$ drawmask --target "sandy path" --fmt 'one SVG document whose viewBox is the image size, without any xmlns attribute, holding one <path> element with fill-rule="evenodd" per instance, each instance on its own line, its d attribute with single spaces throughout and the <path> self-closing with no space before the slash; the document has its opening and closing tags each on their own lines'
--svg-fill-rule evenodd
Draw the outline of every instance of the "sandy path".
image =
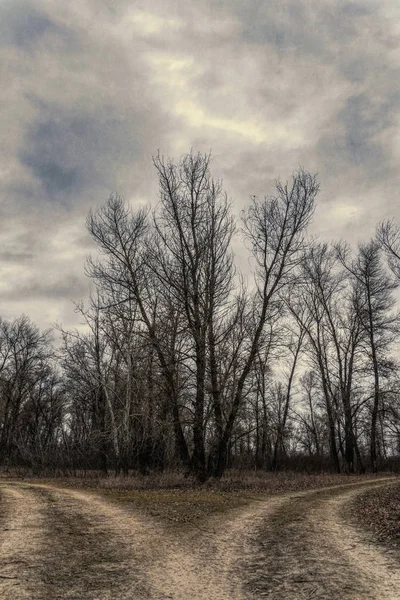
<svg viewBox="0 0 400 600">
<path fill-rule="evenodd" d="M 30 499 L 28 511 L 25 502 L 26 496 L 22 488 L 11 486 L 1 488 L 0 554 L 0 597 L 6 599 L 29 599 L 34 598 L 36 593 L 43 597 L 44 586 L 38 574 L 38 558 L 40 554 L 43 541 L 44 522 L 41 503 L 34 498 Z"/>
<path fill-rule="evenodd" d="M 54 600 L 60 598 L 79 600 L 167 600 L 241 600 L 253 598 L 296 599 L 361 599 L 394 600 L 400 598 L 400 567 L 366 542 L 365 537 L 340 519 L 341 506 L 353 495 L 371 486 L 386 484 L 377 480 L 273 497 L 207 520 L 201 527 L 178 530 L 165 527 L 90 493 L 27 483 L 5 482 L 0 483 L 0 598 L 7 600 Z"/>
<path fill-rule="evenodd" d="M 130 600 L 134 598 L 152 598 L 145 573 L 158 552 L 157 541 L 161 533 L 154 526 L 138 516 L 130 514 L 90 494 L 39 485 L 10 483 L 0 485 L 4 525 L 0 530 L 0 565 L 7 563 L 9 569 L 0 571 L 0 598 L 6 600 L 18 600 L 27 598 L 34 600 L 72 599 L 77 600 Z M 11 579 L 2 579 L 3 572 Z"/>
<path fill-rule="evenodd" d="M 254 551 L 241 564 L 246 575 L 244 598 L 269 598 L 277 600 L 291 599 L 340 600 L 400 600 L 400 564 L 393 559 L 389 559 L 367 539 L 366 535 L 345 522 L 342 516 L 344 504 L 357 494 L 370 487 L 388 484 L 386 479 L 368 483 L 340 486 L 291 495 L 289 501 L 279 507 L 249 539 Z"/>
</svg>

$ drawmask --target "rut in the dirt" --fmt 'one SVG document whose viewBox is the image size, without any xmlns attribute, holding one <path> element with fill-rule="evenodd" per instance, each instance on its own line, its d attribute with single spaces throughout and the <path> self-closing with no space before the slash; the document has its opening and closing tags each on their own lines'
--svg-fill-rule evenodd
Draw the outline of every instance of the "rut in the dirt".
<svg viewBox="0 0 400 600">
<path fill-rule="evenodd" d="M 246 576 L 247 597 L 258 598 L 305 600 L 313 598 L 320 600 L 398 600 L 400 596 L 400 566 L 396 561 L 385 558 L 379 550 L 366 540 L 364 535 L 345 522 L 342 516 L 344 502 L 372 485 L 382 485 L 385 481 L 345 486 L 292 495 L 289 502 L 277 509 L 256 533 L 253 539 L 253 552 L 250 559 L 242 565 Z"/>
<path fill-rule="evenodd" d="M 386 482 L 375 481 L 278 496 L 253 503 L 244 509 L 237 509 L 228 515 L 211 518 L 200 527 L 180 530 L 165 527 L 87 492 L 68 490 L 43 485 L 4 483 L 0 486 L 1 498 L 0 598 L 7 600 L 36 599 L 111 600 L 239 600 L 259 598 L 290 599 L 316 598 L 333 600 L 358 599 L 394 600 L 400 598 L 400 580 L 397 566 L 388 562 L 376 549 L 367 547 L 361 535 L 340 520 L 340 506 L 348 498 L 372 485 L 381 485 Z"/>
<path fill-rule="evenodd" d="M 151 598 L 144 574 L 145 565 L 152 560 L 153 549 L 149 556 L 149 538 L 147 524 L 132 516 L 128 516 L 89 495 L 33 485 L 3 485 L 0 490 L 2 495 L 2 503 L 7 509 L 7 525 L 1 536 L 0 559 L 8 564 L 7 570 L 0 573 L 0 598 L 6 600 L 19 600 L 23 598 L 38 600 L 71 599 L 76 600 L 92 599 L 107 600 L 141 598 Z"/>
</svg>

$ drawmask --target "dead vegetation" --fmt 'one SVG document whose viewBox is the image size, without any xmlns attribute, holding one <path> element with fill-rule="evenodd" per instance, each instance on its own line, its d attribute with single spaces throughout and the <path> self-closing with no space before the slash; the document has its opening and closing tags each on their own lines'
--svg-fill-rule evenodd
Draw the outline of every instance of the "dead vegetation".
<svg viewBox="0 0 400 600">
<path fill-rule="evenodd" d="M 351 498 L 364 490 L 396 481 L 379 477 L 307 476 L 297 474 L 265 475 L 257 478 L 242 473 L 241 482 L 231 472 L 228 492 L 217 488 L 216 482 L 190 488 L 143 489 L 143 482 L 136 482 L 142 489 L 122 489 L 96 479 L 61 479 L 35 480 L 0 479 L 1 498 L 7 524 L 3 531 L 0 558 L 4 566 L 0 574 L 0 597 L 8 600 L 69 598 L 73 600 L 155 599 L 198 600 L 243 600 L 251 598 L 343 600 L 367 599 L 392 600 L 399 597 L 400 579 L 392 564 L 370 545 L 365 544 L 365 537 L 342 520 L 343 507 Z M 116 480 L 115 485 L 129 484 L 126 480 Z"/>
<path fill-rule="evenodd" d="M 380 553 L 378 549 L 366 539 L 364 532 L 352 526 L 344 516 L 346 506 L 365 490 L 377 491 L 386 482 L 378 478 L 374 481 L 333 487 L 297 494 L 290 494 L 254 532 L 250 543 L 252 550 L 244 564 L 242 571 L 245 575 L 245 586 L 249 593 L 248 597 L 259 598 L 308 600 L 314 598 L 320 600 L 395 600 L 399 598 L 400 583 L 398 565 Z"/>
<path fill-rule="evenodd" d="M 146 476 L 138 474 L 128 477 L 104 477 L 92 472 L 87 477 L 62 477 L 41 479 L 23 478 L 27 482 L 44 482 L 48 485 L 73 489 L 84 489 L 100 495 L 113 502 L 120 503 L 127 509 L 138 510 L 145 515 L 172 525 L 198 525 L 210 516 L 244 506 L 252 501 L 274 495 L 371 480 L 376 478 L 372 475 L 354 476 L 331 474 L 310 474 L 287 472 L 277 473 L 244 471 L 229 471 L 220 479 L 211 479 L 200 486 L 194 479 L 185 477 L 182 473 L 168 472 Z"/>
<path fill-rule="evenodd" d="M 349 505 L 346 510 L 347 516 L 356 524 L 364 529 L 372 538 L 375 541 L 389 549 L 400 558 L 400 484 L 395 484 L 384 487 L 367 490 L 354 499 Z"/>
</svg>

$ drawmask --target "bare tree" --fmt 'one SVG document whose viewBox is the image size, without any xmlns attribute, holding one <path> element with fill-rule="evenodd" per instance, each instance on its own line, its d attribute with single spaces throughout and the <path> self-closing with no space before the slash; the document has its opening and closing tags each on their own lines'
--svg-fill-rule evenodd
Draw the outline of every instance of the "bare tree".
<svg viewBox="0 0 400 600">
<path fill-rule="evenodd" d="M 189 456 L 188 443 L 185 439 L 176 362 L 172 361 L 161 333 L 159 315 L 166 302 L 175 307 L 180 322 L 179 339 L 186 340 L 186 355 L 182 363 L 193 375 L 191 470 L 201 479 L 205 478 L 207 469 L 206 448 L 207 431 L 211 423 L 207 406 L 212 406 L 215 446 L 214 474 L 220 476 L 226 467 L 227 453 L 234 427 L 244 396 L 248 378 L 262 343 L 265 323 L 279 310 L 279 295 L 294 273 L 304 246 L 303 233 L 312 216 L 318 184 L 315 178 L 302 170 L 294 174 L 291 184 L 276 183 L 277 195 L 260 201 L 255 199 L 244 219 L 245 237 L 250 241 L 256 268 L 256 291 L 251 301 L 245 301 L 243 294 L 233 295 L 234 271 L 230 246 L 234 225 L 227 199 L 220 182 L 212 178 L 209 167 L 210 156 L 190 153 L 175 164 L 158 155 L 154 161 L 160 184 L 160 202 L 153 216 L 153 232 L 149 235 L 149 223 L 143 210 L 134 215 L 119 198 L 112 197 L 104 208 L 88 217 L 88 227 L 106 259 L 100 262 L 90 261 L 88 272 L 116 304 L 134 301 L 151 340 L 164 376 L 174 416 L 175 435 L 181 458 L 186 462 Z M 227 372 L 222 367 L 222 352 L 228 338 L 232 340 Z"/>
<path fill-rule="evenodd" d="M 359 319 L 368 339 L 369 354 L 373 371 L 373 402 L 371 412 L 370 439 L 370 457 L 372 471 L 377 472 L 377 428 L 382 389 L 381 384 L 381 362 L 393 339 L 393 334 L 398 324 L 398 316 L 392 312 L 394 305 L 394 300 L 392 292 L 397 286 L 384 270 L 380 253 L 380 246 L 374 239 L 367 243 L 359 245 L 357 258 L 351 260 L 349 247 L 344 244 L 337 245 L 338 255 L 342 263 L 357 283 L 359 287 L 360 296 Z"/>
<path fill-rule="evenodd" d="M 87 222 L 87 226 L 104 257 L 103 261 L 89 260 L 88 265 L 88 274 L 93 277 L 102 290 L 110 295 L 110 302 L 102 308 L 133 301 L 137 304 L 138 312 L 145 327 L 163 373 L 168 406 L 173 416 L 176 450 L 183 464 L 189 464 L 189 451 L 182 427 L 179 412 L 179 396 L 176 379 L 176 362 L 169 352 L 170 346 L 156 326 L 158 305 L 163 303 L 160 293 L 153 285 L 153 279 L 147 266 L 148 231 L 147 216 L 145 210 L 140 210 L 135 213 L 125 206 L 124 201 L 119 197 L 111 197 L 107 203 L 95 213 L 90 213 Z"/>
<path fill-rule="evenodd" d="M 358 286 L 349 281 L 344 270 L 340 269 L 335 250 L 326 244 L 313 244 L 305 257 L 303 265 L 303 279 L 301 300 L 306 308 L 306 327 L 313 359 L 318 365 L 325 398 L 331 433 L 332 458 L 339 470 L 338 458 L 335 454 L 335 439 L 338 435 L 339 447 L 342 451 L 346 469 L 353 473 L 356 454 L 359 469 L 363 469 L 354 432 L 354 413 L 352 405 L 355 367 L 362 337 L 362 329 L 359 316 L 360 293 Z M 344 441 L 339 434 L 340 418 L 343 413 Z"/>
<path fill-rule="evenodd" d="M 229 204 L 220 182 L 212 178 L 209 167 L 210 155 L 187 154 L 176 164 L 166 160 L 159 155 L 154 160 L 160 182 L 160 205 L 154 217 L 155 236 L 151 263 L 160 288 L 173 298 L 178 309 L 184 314 L 193 344 L 195 380 L 192 469 L 201 480 L 206 477 L 205 418 L 207 374 L 209 374 L 214 415 L 218 438 L 222 433 L 222 415 L 217 358 L 217 347 L 221 334 L 222 322 L 229 307 L 234 272 L 230 244 L 234 226 Z"/>
<path fill-rule="evenodd" d="M 21 457 L 21 432 L 22 421 L 26 422 L 26 414 L 38 416 L 33 410 L 35 404 L 38 411 L 43 410 L 48 399 L 44 389 L 50 382 L 52 371 L 51 363 L 53 352 L 51 345 L 50 331 L 41 332 L 25 315 L 11 322 L 0 319 L 0 420 L 1 424 L 0 435 L 0 460 L 8 462 L 17 456 Z M 37 419 L 35 428 L 34 421 L 30 423 L 32 436 L 30 442 L 31 448 L 28 456 L 26 452 L 22 454 L 27 460 L 33 460 L 42 440 L 40 429 L 42 425 Z"/>
<path fill-rule="evenodd" d="M 243 366 L 236 385 L 230 410 L 220 443 L 216 475 L 221 476 L 226 466 L 228 445 L 243 397 L 246 383 L 263 341 L 263 333 L 265 324 L 270 317 L 280 309 L 280 294 L 293 278 L 305 247 L 304 233 L 313 216 L 315 199 L 320 187 L 315 177 L 301 169 L 293 174 L 291 183 L 276 182 L 276 195 L 260 200 L 254 197 L 251 207 L 243 215 L 244 237 L 250 244 L 255 266 L 255 280 L 256 288 L 252 319 L 254 327 L 249 337 L 243 360 Z"/>
<path fill-rule="evenodd" d="M 291 407 L 293 390 L 296 371 L 297 370 L 301 352 L 306 334 L 306 330 L 299 323 L 295 321 L 294 326 L 287 326 L 287 333 L 286 346 L 289 351 L 285 361 L 288 365 L 288 371 L 286 374 L 285 382 L 279 382 L 278 393 L 279 401 L 279 410 L 276 411 L 277 420 L 276 435 L 271 465 L 273 470 L 278 470 L 280 466 L 280 459 L 285 453 L 285 448 L 284 444 L 287 433 L 287 425 Z"/>
<path fill-rule="evenodd" d="M 395 276 L 400 280 L 400 230 L 393 220 L 387 220 L 382 222 L 378 225 L 376 235 L 378 243 L 380 244 L 385 253 L 388 260 L 388 263 Z"/>
</svg>

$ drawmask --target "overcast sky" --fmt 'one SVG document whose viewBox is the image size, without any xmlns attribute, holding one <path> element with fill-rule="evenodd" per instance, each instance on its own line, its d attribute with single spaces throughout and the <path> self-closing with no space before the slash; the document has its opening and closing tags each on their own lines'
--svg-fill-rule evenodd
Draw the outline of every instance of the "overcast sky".
<svg viewBox="0 0 400 600">
<path fill-rule="evenodd" d="M 87 296 L 88 281 L 84 274 L 85 258 L 93 249 L 84 228 L 88 209 L 102 203 L 115 191 L 135 204 L 157 201 L 157 185 L 150 157 L 159 151 L 174 158 L 191 149 L 214 152 L 213 173 L 221 178 L 238 214 L 252 194 L 263 196 L 271 192 L 275 177 L 287 178 L 299 165 L 318 173 L 322 186 L 312 232 L 326 239 L 342 237 L 353 243 L 372 235 L 378 220 L 392 216 L 400 219 L 399 191 L 400 175 L 400 2 L 396 0 L 350 1 L 330 0 L 236 0 L 200 1 L 156 0 L 141 2 L 118 0 L 0 0 L 1 154 L 0 285 L 1 315 L 10 318 L 26 313 L 42 328 L 60 320 L 67 327 L 80 322 L 71 303 Z"/>
</svg>

